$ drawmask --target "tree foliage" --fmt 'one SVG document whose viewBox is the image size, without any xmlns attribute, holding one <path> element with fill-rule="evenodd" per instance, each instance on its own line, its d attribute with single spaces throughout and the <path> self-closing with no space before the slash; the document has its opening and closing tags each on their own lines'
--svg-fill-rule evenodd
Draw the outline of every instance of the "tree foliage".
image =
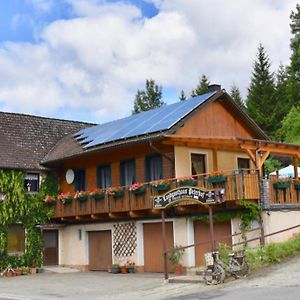
<svg viewBox="0 0 300 300">
<path fill-rule="evenodd" d="M 183 101 L 187 99 L 187 97 L 184 91 L 185 90 L 181 90 L 179 97 L 180 101 Z"/>
<path fill-rule="evenodd" d="M 291 22 L 290 25 L 292 36 L 292 37 L 290 45 L 292 52 L 291 60 L 291 64 L 290 66 L 293 73 L 295 73 L 297 79 L 300 80 L 300 4 L 296 4 L 296 10 L 291 12 L 290 18 Z"/>
<path fill-rule="evenodd" d="M 254 64 L 254 69 L 252 75 L 250 86 L 248 90 L 247 105 L 247 112 L 262 129 L 268 134 L 273 133 L 274 123 L 272 109 L 276 104 L 275 97 L 275 87 L 273 74 L 270 70 L 270 60 L 262 44 L 260 44 L 258 48 L 258 52 Z"/>
<path fill-rule="evenodd" d="M 153 79 L 147 79 L 146 82 L 145 90 L 138 90 L 136 95 L 135 98 L 134 107 L 132 111 L 132 114 L 136 114 L 141 112 L 143 111 L 147 111 L 161 106 L 165 104 L 161 99 L 162 97 L 162 87 L 157 85 Z"/>
<path fill-rule="evenodd" d="M 283 139 L 285 142 L 296 143 L 300 143 L 300 107 L 292 107 L 292 108 L 282 122 L 282 126 L 281 131 Z"/>
<path fill-rule="evenodd" d="M 208 92 L 208 88 L 210 84 L 210 83 L 206 75 L 203 74 L 198 84 L 195 89 L 193 89 L 191 93 L 191 97 L 195 97 L 206 93 Z"/>
<path fill-rule="evenodd" d="M 235 101 L 235 103 L 239 105 L 240 108 L 244 110 L 246 109 L 245 106 L 244 102 L 241 96 L 239 88 L 234 84 L 233 85 L 231 88 L 230 93 L 231 98 Z"/>
</svg>

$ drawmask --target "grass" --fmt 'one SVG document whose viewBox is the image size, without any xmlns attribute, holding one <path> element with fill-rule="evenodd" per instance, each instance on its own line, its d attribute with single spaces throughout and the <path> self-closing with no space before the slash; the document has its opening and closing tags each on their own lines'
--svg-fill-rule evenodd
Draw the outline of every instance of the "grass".
<svg viewBox="0 0 300 300">
<path fill-rule="evenodd" d="M 251 269 L 256 269 L 267 266 L 271 264 L 278 263 L 283 259 L 293 255 L 300 254 L 300 234 L 294 238 L 284 242 L 278 243 L 271 243 L 263 247 L 251 248 L 246 248 L 246 255 L 247 261 Z M 231 252 L 227 245 L 222 244 L 218 244 L 218 248 L 220 255 L 221 260 L 226 263 L 228 263 L 228 254 Z"/>
</svg>

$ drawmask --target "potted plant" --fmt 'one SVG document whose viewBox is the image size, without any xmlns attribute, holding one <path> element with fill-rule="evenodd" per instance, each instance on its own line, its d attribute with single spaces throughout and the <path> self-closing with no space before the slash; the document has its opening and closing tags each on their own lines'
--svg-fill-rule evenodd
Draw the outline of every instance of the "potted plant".
<svg viewBox="0 0 300 300">
<path fill-rule="evenodd" d="M 225 183 L 226 181 L 226 175 L 225 177 L 223 173 L 216 173 L 208 177 L 207 181 L 212 184 L 215 185 L 213 184 L 221 183 Z"/>
<path fill-rule="evenodd" d="M 121 197 L 125 196 L 124 195 L 124 189 L 121 187 L 112 187 L 108 189 L 108 194 L 116 198 Z"/>
<path fill-rule="evenodd" d="M 178 276 L 183 274 L 183 268 L 180 262 L 184 254 L 185 249 L 182 249 L 181 246 L 175 246 L 173 250 L 169 255 L 169 258 L 170 262 L 174 265 L 175 269 L 175 275 Z"/>
<path fill-rule="evenodd" d="M 273 186 L 277 189 L 286 189 L 290 187 L 291 183 L 290 181 L 278 180 L 277 182 L 273 183 Z"/>
<path fill-rule="evenodd" d="M 127 265 L 121 265 L 120 268 L 120 272 L 123 274 L 127 274 L 128 272 Z"/>
<path fill-rule="evenodd" d="M 58 200 L 60 200 L 64 205 L 67 204 L 71 203 L 73 199 L 73 197 L 71 193 L 69 192 L 65 192 L 67 193 L 62 193 L 58 195 Z"/>
<path fill-rule="evenodd" d="M 170 188 L 170 182 L 166 180 L 159 180 L 151 182 L 151 184 L 152 188 L 158 191 L 168 191 Z"/>
<path fill-rule="evenodd" d="M 127 266 L 128 273 L 135 273 L 135 263 L 131 261 L 127 261 L 126 267 Z"/>
<path fill-rule="evenodd" d="M 115 264 L 112 264 L 111 270 L 112 274 L 116 274 L 120 273 L 120 265 L 117 263 L 113 263 Z"/>
<path fill-rule="evenodd" d="M 83 202 L 87 201 L 88 197 L 88 193 L 84 191 L 77 191 L 75 194 L 74 199 L 76 199 L 78 201 Z"/>
<path fill-rule="evenodd" d="M 89 194 L 90 199 L 99 200 L 101 200 L 105 198 L 105 192 L 103 190 L 99 189 L 94 189 L 96 190 L 91 191 Z"/>
<path fill-rule="evenodd" d="M 196 186 L 197 184 L 197 180 L 196 180 L 191 176 L 186 176 L 188 177 L 183 177 L 177 178 L 177 185 L 180 186 Z"/>
<path fill-rule="evenodd" d="M 146 186 L 142 183 L 136 183 L 134 184 L 129 187 L 129 191 L 136 195 L 143 194 L 144 194 L 146 190 Z"/>
<path fill-rule="evenodd" d="M 44 200 L 44 203 L 49 206 L 55 206 L 56 204 L 56 200 L 53 196 L 47 195 Z"/>
</svg>

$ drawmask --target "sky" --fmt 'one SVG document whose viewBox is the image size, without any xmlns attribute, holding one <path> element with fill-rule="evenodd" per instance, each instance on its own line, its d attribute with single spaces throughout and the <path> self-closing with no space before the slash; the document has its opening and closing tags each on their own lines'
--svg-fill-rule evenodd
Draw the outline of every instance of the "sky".
<svg viewBox="0 0 300 300">
<path fill-rule="evenodd" d="M 58 118 L 100 123 L 130 115 L 137 90 L 144 88 L 146 79 L 152 78 L 163 87 L 163 100 L 168 103 L 176 102 L 182 88 L 188 95 L 197 84 L 202 74 L 206 74 L 211 83 L 218 83 L 228 91 L 233 84 L 238 85 L 245 99 L 250 81 L 253 64 L 259 43 L 263 44 L 272 62 L 272 71 L 276 71 L 280 63 L 288 64 L 291 53 L 289 47 L 290 39 L 289 16 L 299 0 L 131 0 L 124 1 L 105 0 L 0 0 L 0 111 L 25 113 Z"/>
</svg>

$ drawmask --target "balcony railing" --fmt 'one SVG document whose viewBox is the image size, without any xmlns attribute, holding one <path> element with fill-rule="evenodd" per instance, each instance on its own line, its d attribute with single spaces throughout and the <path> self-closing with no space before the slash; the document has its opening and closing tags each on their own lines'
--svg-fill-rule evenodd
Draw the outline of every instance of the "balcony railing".
<svg viewBox="0 0 300 300">
<path fill-rule="evenodd" d="M 106 190 L 102 199 L 95 199 L 91 197 L 84 201 L 73 199 L 69 204 L 64 204 L 58 200 L 56 204 L 53 218 L 90 218 L 94 219 L 101 218 L 101 214 L 108 214 L 144 211 L 153 209 L 153 197 L 166 192 L 166 190 L 162 191 L 153 186 L 153 183 L 145 183 L 141 192 L 130 191 L 130 187 L 122 187 L 123 195 L 113 195 Z M 225 188 L 225 201 L 232 201 L 245 199 L 248 200 L 255 200 L 259 199 L 259 185 L 257 171 L 249 170 L 237 170 L 235 171 L 221 173 L 223 180 L 212 179 L 215 174 L 204 174 L 193 176 L 192 184 L 199 187 L 208 189 L 221 188 Z M 179 178 L 163 180 L 169 184 L 168 189 L 173 189 L 181 185 Z"/>
<path fill-rule="evenodd" d="M 286 206 L 293 204 L 295 205 L 300 204 L 300 182 L 298 178 L 298 180 L 287 178 L 286 179 L 278 178 L 275 176 L 270 176 L 269 181 L 270 204 L 273 205 L 288 205 Z"/>
</svg>

